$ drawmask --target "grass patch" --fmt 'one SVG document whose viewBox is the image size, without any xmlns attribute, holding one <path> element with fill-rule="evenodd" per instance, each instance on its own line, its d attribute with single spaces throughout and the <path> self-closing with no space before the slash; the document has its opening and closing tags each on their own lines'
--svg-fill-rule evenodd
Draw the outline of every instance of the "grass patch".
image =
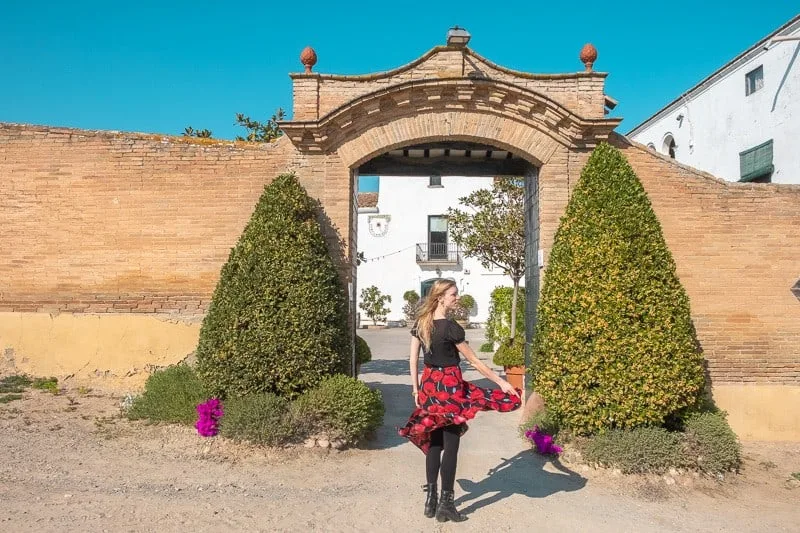
<svg viewBox="0 0 800 533">
<path fill-rule="evenodd" d="M 168 422 L 186 424 L 193 424 L 197 419 L 196 405 L 208 399 L 208 394 L 193 368 L 184 364 L 178 364 L 156 371 L 147 379 L 144 392 L 139 396 L 135 398 L 125 414 L 130 420 L 145 419 L 160 422 Z"/>
<path fill-rule="evenodd" d="M 30 378 L 24 375 L 11 375 L 0 379 L 0 393 L 22 393 L 32 382 Z"/>
<path fill-rule="evenodd" d="M 56 395 L 59 393 L 58 382 L 57 378 L 53 377 L 47 378 L 34 378 L 30 386 L 35 389 L 46 391 Z"/>
<path fill-rule="evenodd" d="M 10 403 L 12 401 L 18 400 L 22 398 L 22 394 L 12 393 L 8 393 L 10 394 L 6 394 L 0 395 L 0 404 Z"/>
</svg>

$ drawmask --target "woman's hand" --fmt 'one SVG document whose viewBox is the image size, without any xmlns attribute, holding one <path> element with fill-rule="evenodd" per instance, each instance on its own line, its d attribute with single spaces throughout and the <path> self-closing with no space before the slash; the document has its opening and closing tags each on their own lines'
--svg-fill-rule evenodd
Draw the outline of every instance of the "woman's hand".
<svg viewBox="0 0 800 533">
<path fill-rule="evenodd" d="M 419 408 L 421 407 L 418 397 L 419 390 L 415 390 L 411 392 L 413 393 L 412 394 L 415 404 L 416 407 Z"/>
<path fill-rule="evenodd" d="M 501 390 L 506 393 L 519 397 L 519 393 L 517 391 L 511 384 L 504 380 L 499 384 Z"/>
</svg>

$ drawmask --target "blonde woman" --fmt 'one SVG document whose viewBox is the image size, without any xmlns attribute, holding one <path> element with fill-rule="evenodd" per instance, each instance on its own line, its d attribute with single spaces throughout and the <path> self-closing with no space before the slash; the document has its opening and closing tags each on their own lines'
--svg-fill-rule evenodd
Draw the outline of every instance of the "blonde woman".
<svg viewBox="0 0 800 533">
<path fill-rule="evenodd" d="M 454 506 L 454 486 L 460 437 L 468 430 L 466 422 L 482 410 L 512 411 L 521 405 L 520 392 L 480 361 L 465 340 L 465 332 L 458 324 L 447 318 L 447 313 L 458 304 L 458 289 L 452 280 L 438 280 L 433 285 L 425 301 L 418 311 L 416 323 L 411 331 L 410 360 L 410 372 L 412 379 L 412 394 L 416 407 L 405 426 L 399 430 L 400 435 L 406 437 L 426 455 L 427 496 L 424 511 L 426 518 L 435 516 L 438 522 L 466 520 L 466 516 L 459 513 Z M 463 380 L 460 365 L 460 356 L 465 357 L 477 371 L 498 385 L 500 389 L 486 390 Z M 423 352 L 425 365 L 420 382 L 418 380 L 418 360 L 421 347 Z M 441 494 L 437 501 L 437 482 L 441 472 L 442 482 Z"/>
</svg>

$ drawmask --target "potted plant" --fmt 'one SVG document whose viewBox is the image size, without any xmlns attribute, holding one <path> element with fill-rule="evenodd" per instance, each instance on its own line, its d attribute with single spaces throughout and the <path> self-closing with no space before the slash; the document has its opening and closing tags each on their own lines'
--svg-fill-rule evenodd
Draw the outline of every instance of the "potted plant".
<svg viewBox="0 0 800 533">
<path fill-rule="evenodd" d="M 390 310 L 384 305 L 391 302 L 391 296 L 382 294 L 375 285 L 362 289 L 361 294 L 361 303 L 358 305 L 373 322 L 372 328 L 377 327 L 377 322 L 385 322 Z"/>
<path fill-rule="evenodd" d="M 515 338 L 503 341 L 493 357 L 493 363 L 504 368 L 507 381 L 516 388 L 522 389 L 523 385 L 523 377 L 525 372 L 524 361 L 524 352 L 525 346 L 524 333 L 520 332 Z"/>
<path fill-rule="evenodd" d="M 360 373 L 360 366 L 364 363 L 371 361 L 371 351 L 367 342 L 363 338 L 356 334 L 356 349 L 355 353 L 356 359 L 356 374 Z"/>
<path fill-rule="evenodd" d="M 413 290 L 408 290 L 402 295 L 406 303 L 402 309 L 405 317 L 406 325 L 410 325 L 414 323 L 416 319 L 416 314 L 420 299 L 419 294 Z"/>
<path fill-rule="evenodd" d="M 469 325 L 469 315 L 472 309 L 475 305 L 475 300 L 470 294 L 464 294 L 459 299 L 458 305 L 453 312 L 453 317 L 459 325 L 466 329 Z"/>
</svg>

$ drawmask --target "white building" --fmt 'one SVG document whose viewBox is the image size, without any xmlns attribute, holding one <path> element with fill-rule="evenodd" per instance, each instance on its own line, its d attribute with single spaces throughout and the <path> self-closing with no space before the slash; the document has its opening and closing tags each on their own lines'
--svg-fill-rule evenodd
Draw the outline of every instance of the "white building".
<svg viewBox="0 0 800 533">
<path fill-rule="evenodd" d="M 800 151 L 796 147 L 800 131 L 800 14 L 674 100 L 628 133 L 628 137 L 676 160 L 730 181 L 789 183 L 800 183 Z"/>
<path fill-rule="evenodd" d="M 358 250 L 364 259 L 357 268 L 357 303 L 361 304 L 361 290 L 372 285 L 391 297 L 389 321 L 403 320 L 404 293 L 412 289 L 422 296 L 436 279 L 449 278 L 457 283 L 460 295 L 469 294 L 475 299 L 476 305 L 470 316 L 471 323 L 485 323 L 488 317 L 491 292 L 498 286 L 512 286 L 511 278 L 498 269 L 486 270 L 475 258 L 465 258 L 462 251 L 453 243 L 447 230 L 446 212 L 449 207 L 460 208 L 459 199 L 479 189 L 491 189 L 493 178 L 433 176 L 419 177 L 380 177 L 379 193 L 359 193 L 358 226 Z M 361 308 L 361 325 L 372 324 Z"/>
</svg>

